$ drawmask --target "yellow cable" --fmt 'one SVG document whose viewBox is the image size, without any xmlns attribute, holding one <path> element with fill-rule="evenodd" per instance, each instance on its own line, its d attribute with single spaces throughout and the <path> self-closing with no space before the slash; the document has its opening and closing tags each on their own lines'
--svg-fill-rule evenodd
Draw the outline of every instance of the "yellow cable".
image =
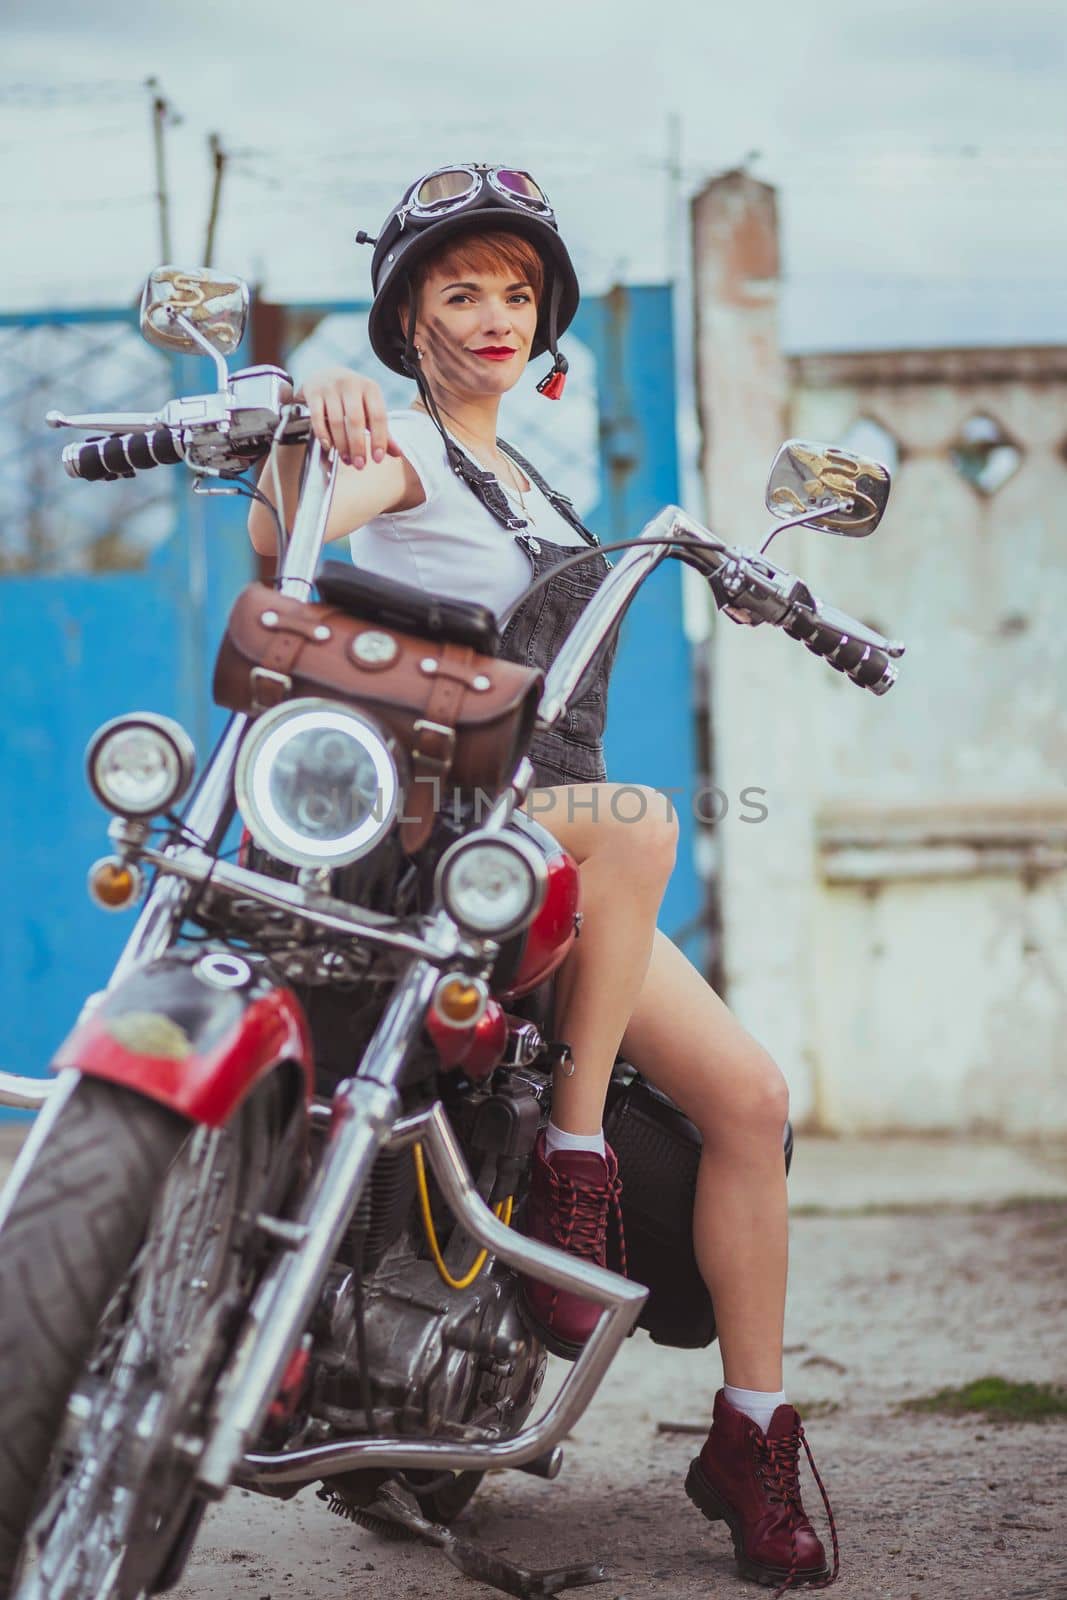
<svg viewBox="0 0 1067 1600">
<path fill-rule="evenodd" d="M 418 1191 L 423 1222 L 432 1257 L 442 1280 L 452 1289 L 464 1289 L 474 1282 L 481 1271 L 489 1253 L 484 1247 L 463 1279 L 455 1279 L 447 1269 L 440 1248 L 433 1222 L 421 1143 L 416 1141 L 413 1146 Z M 513 1207 L 513 1196 L 509 1196 L 493 1208 L 494 1215 L 506 1225 L 510 1225 Z"/>
</svg>

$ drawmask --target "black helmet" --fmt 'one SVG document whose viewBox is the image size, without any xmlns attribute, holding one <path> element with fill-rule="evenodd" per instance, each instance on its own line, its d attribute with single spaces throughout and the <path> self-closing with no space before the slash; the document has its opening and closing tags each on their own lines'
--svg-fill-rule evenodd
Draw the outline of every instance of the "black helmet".
<svg viewBox="0 0 1067 1600">
<path fill-rule="evenodd" d="M 572 322 L 580 299 L 577 277 L 548 200 L 533 179 L 525 172 L 475 162 L 442 167 L 416 181 L 388 216 L 375 241 L 360 231 L 357 242 L 374 242 L 371 274 L 374 297 L 368 324 L 369 339 L 378 358 L 394 372 L 415 377 L 414 351 L 409 351 L 397 309 L 407 292 L 412 266 L 452 236 L 471 231 L 505 230 L 528 239 L 537 250 L 545 267 L 545 282 L 531 354 L 534 358 L 548 349 L 554 357 L 553 373 L 538 386 L 552 397 L 561 389 L 567 361 L 557 352 L 557 338 Z"/>
</svg>

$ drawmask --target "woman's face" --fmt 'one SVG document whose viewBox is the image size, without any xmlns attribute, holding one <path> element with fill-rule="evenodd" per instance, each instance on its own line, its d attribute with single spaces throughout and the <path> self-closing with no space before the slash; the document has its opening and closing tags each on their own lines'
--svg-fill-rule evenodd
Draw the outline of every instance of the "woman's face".
<svg viewBox="0 0 1067 1600">
<path fill-rule="evenodd" d="M 537 326 L 537 306 L 530 284 L 515 281 L 513 271 L 502 276 L 447 267 L 433 270 L 421 288 L 415 343 L 423 352 L 422 367 L 433 389 L 471 397 L 505 393 L 513 387 L 527 366 Z"/>
</svg>

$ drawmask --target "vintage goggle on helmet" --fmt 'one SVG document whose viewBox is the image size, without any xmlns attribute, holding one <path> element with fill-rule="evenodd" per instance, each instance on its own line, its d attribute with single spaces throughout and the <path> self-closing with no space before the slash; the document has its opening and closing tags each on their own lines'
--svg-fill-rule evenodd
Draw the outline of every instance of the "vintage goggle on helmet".
<svg viewBox="0 0 1067 1600">
<path fill-rule="evenodd" d="M 554 212 L 546 196 L 529 173 L 516 169 L 461 164 L 444 167 L 423 177 L 410 192 L 397 214 L 402 226 L 407 217 L 424 220 L 447 214 L 464 206 L 488 185 L 507 204 L 515 204 L 555 223 Z"/>
<path fill-rule="evenodd" d="M 547 196 L 531 175 L 518 169 L 477 163 L 458 163 L 438 168 L 415 181 L 387 217 L 376 240 L 361 231 L 356 241 L 375 244 L 370 271 L 374 296 L 367 331 L 375 353 L 393 372 L 413 376 L 413 361 L 397 311 L 406 294 L 412 268 L 451 237 L 471 231 L 506 230 L 526 238 L 537 248 L 546 272 L 531 357 L 550 351 L 555 361 L 552 371 L 537 387 L 552 399 L 561 394 L 567 363 L 557 349 L 557 339 L 571 323 L 580 300 L 577 277 Z"/>
</svg>

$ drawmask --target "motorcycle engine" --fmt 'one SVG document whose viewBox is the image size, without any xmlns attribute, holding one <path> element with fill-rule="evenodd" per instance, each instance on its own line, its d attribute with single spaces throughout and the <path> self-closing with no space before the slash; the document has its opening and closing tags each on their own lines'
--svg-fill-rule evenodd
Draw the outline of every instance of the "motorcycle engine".
<svg viewBox="0 0 1067 1600">
<path fill-rule="evenodd" d="M 543 1380 L 546 1358 L 539 1344 L 527 1333 L 517 1313 L 515 1278 L 504 1269 L 487 1268 L 465 1289 L 451 1289 L 441 1279 L 434 1264 L 416 1255 L 416 1240 L 407 1232 L 393 1244 L 364 1287 L 366 1369 L 375 1431 L 413 1436 L 462 1437 L 471 1429 L 508 1433 L 533 1405 Z M 337 1328 L 344 1342 L 334 1375 L 321 1379 L 313 1409 L 316 1415 L 344 1432 L 366 1433 L 368 1426 L 359 1379 L 359 1355 L 354 1325 L 345 1317 Z"/>
</svg>

